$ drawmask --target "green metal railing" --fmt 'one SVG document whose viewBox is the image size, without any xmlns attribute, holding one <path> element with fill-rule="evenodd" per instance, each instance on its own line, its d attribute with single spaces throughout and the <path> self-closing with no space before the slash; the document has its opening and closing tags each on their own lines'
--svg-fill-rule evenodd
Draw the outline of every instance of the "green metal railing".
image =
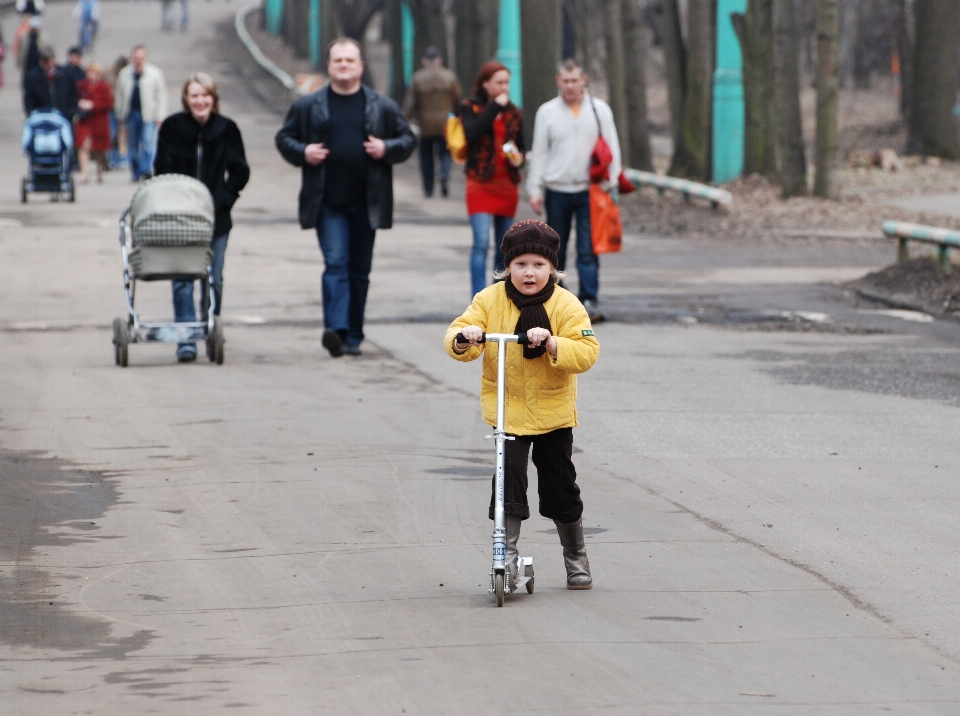
<svg viewBox="0 0 960 716">
<path fill-rule="evenodd" d="M 708 200 L 714 209 L 721 205 L 729 207 L 733 202 L 733 195 L 729 191 L 687 180 L 634 169 L 624 169 L 624 173 L 634 184 L 652 186 L 662 195 L 667 189 L 682 193 L 685 199 L 696 197 Z"/>
<path fill-rule="evenodd" d="M 909 241 L 916 241 L 937 245 L 937 265 L 939 270 L 945 273 L 950 271 L 950 264 L 948 252 L 951 248 L 960 250 L 960 231 L 906 222 L 887 221 L 881 226 L 886 237 L 898 240 L 897 261 L 906 261 L 909 257 Z"/>
</svg>

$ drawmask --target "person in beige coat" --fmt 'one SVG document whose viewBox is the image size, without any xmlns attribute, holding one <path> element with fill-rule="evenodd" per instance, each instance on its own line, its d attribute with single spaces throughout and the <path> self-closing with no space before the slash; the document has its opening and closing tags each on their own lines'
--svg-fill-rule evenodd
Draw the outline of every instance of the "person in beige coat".
<svg viewBox="0 0 960 716">
<path fill-rule="evenodd" d="M 146 62 L 147 48 L 143 45 L 137 45 L 131 52 L 130 63 L 120 71 L 117 79 L 114 108 L 118 123 L 126 125 L 129 163 L 134 182 L 152 176 L 156 145 L 157 130 L 167 114 L 167 96 L 164 76 L 159 68 Z"/>
<path fill-rule="evenodd" d="M 498 277 L 503 279 L 477 293 L 468 309 L 448 327 L 445 337 L 446 353 L 460 361 L 472 361 L 482 356 L 481 401 L 484 422 L 497 424 L 497 347 L 481 345 L 484 333 L 525 333 L 531 345 L 507 351 L 504 393 L 504 430 L 514 438 L 505 443 L 504 488 L 507 569 L 510 573 L 510 591 L 514 591 L 518 575 L 518 543 L 521 521 L 531 516 L 527 500 L 527 466 L 529 451 L 538 472 L 539 514 L 555 522 L 563 549 L 568 589 L 591 589 L 592 582 L 582 530 L 583 505 L 572 459 L 573 429 L 579 424 L 576 407 L 577 375 L 590 369 L 599 355 L 599 346 L 583 304 L 572 294 L 557 284 L 560 276 L 555 269 L 560 241 L 558 234 L 543 222 L 527 219 L 507 229 L 502 246 L 506 267 Z M 488 515 L 493 520 L 493 496 Z"/>
</svg>

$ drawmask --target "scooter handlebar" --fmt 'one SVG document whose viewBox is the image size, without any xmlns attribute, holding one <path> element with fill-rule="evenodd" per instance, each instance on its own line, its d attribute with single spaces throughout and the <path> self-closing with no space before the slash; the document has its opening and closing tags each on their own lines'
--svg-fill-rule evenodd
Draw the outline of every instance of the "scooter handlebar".
<svg viewBox="0 0 960 716">
<path fill-rule="evenodd" d="M 517 344 L 525 345 L 530 344 L 526 334 L 516 334 L 515 336 Z M 457 343 L 463 344 L 471 342 L 461 333 L 458 333 L 455 339 Z M 486 333 L 484 333 L 479 342 L 482 344 L 486 342 Z"/>
</svg>

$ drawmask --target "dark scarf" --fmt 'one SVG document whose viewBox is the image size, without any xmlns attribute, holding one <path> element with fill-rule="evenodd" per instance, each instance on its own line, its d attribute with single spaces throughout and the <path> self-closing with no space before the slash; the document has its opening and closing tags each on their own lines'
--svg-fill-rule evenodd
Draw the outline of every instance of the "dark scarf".
<svg viewBox="0 0 960 716">
<path fill-rule="evenodd" d="M 537 293 L 529 296 L 522 293 L 513 284 L 509 276 L 506 276 L 504 283 L 507 295 L 520 310 L 520 317 L 514 331 L 519 334 L 525 334 L 527 330 L 536 327 L 545 328 L 552 333 L 552 328 L 544 304 L 553 295 L 556 285 L 552 277 L 548 281 L 547 285 Z M 525 344 L 523 350 L 525 359 L 533 359 L 542 356 L 546 351 L 545 342 L 536 348 Z"/>
</svg>

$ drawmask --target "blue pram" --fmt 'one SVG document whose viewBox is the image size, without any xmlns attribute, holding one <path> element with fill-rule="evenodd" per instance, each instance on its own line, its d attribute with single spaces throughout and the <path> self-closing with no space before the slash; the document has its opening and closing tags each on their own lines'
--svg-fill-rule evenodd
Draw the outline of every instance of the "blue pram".
<svg viewBox="0 0 960 716">
<path fill-rule="evenodd" d="M 73 142 L 73 132 L 71 123 L 56 110 L 51 108 L 35 109 L 24 122 L 22 136 L 22 146 L 28 158 L 28 175 L 21 180 L 21 203 L 27 203 L 28 193 L 35 192 L 51 193 L 70 202 L 75 201 L 75 187 L 70 173 Z"/>
</svg>

